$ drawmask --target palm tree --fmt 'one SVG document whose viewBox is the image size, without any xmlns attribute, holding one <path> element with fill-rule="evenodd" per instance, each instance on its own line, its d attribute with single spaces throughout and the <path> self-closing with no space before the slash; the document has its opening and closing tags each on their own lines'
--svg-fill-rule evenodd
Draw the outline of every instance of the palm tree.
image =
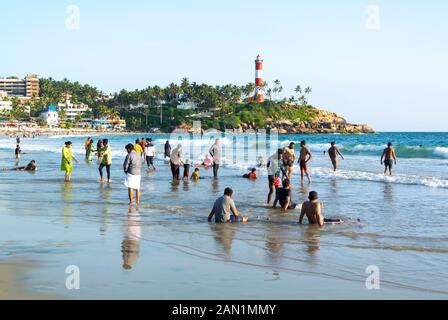
<svg viewBox="0 0 448 320">
<path fill-rule="evenodd" d="M 297 95 L 299 99 L 302 93 L 302 89 L 300 85 L 298 85 L 295 89 L 296 95 L 297 93 Z"/>
<path fill-rule="evenodd" d="M 307 97 L 306 99 L 308 104 L 310 94 L 312 93 L 312 88 L 308 86 L 309 87 L 306 87 L 305 91 L 304 91 L 307 96 Z"/>
</svg>

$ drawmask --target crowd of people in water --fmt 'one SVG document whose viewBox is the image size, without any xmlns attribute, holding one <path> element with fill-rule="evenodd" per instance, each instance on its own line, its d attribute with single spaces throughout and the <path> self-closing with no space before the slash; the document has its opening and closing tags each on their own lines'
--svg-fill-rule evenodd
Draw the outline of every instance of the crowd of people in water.
<svg viewBox="0 0 448 320">
<path fill-rule="evenodd" d="M 311 191 L 307 201 L 300 205 L 292 201 L 291 182 L 294 171 L 294 164 L 298 163 L 300 171 L 301 183 L 305 184 L 305 176 L 309 184 L 313 183 L 309 170 L 309 163 L 313 156 L 305 141 L 301 141 L 299 150 L 296 154 L 296 144 L 292 141 L 287 147 L 279 149 L 265 161 L 261 156 L 256 167 L 261 168 L 265 166 L 268 174 L 268 190 L 267 203 L 275 208 L 279 205 L 284 212 L 301 209 L 299 223 L 302 223 L 306 215 L 308 223 L 322 226 L 326 223 L 344 223 L 339 219 L 325 219 L 323 215 L 323 204 L 319 199 L 317 191 Z M 145 165 L 148 171 L 156 171 L 155 161 L 156 153 L 155 146 L 151 138 L 143 138 L 124 146 L 127 153 L 123 165 L 123 169 L 125 176 L 125 185 L 128 189 L 129 204 L 140 204 L 140 194 L 142 169 Z M 213 177 L 218 178 L 220 166 L 222 162 L 220 139 L 216 139 L 202 162 L 197 164 L 192 164 L 187 153 L 184 157 L 181 143 L 173 148 L 167 140 L 164 147 L 164 157 L 171 170 L 173 180 L 198 181 L 203 178 L 199 175 L 201 167 L 213 169 Z M 90 136 L 85 142 L 85 159 L 89 164 L 96 159 L 101 183 L 111 183 L 112 150 L 108 139 L 99 139 L 96 144 Z M 216 223 L 235 222 L 249 222 L 249 217 L 240 215 L 233 200 L 233 192 L 232 188 L 226 188 L 223 196 L 216 200 L 207 220 L 212 221 L 214 216 Z M 67 141 L 62 149 L 61 169 L 65 174 L 65 182 L 70 183 L 73 170 L 73 163 L 79 163 L 72 149 L 73 145 L 71 141 Z M 397 158 L 392 143 L 388 143 L 381 156 L 381 163 L 385 168 L 384 174 L 392 174 L 393 166 L 397 164 Z M 339 159 L 346 160 L 334 141 L 331 146 L 324 154 L 329 156 L 334 172 L 339 169 Z M 22 151 L 20 147 L 20 138 L 16 137 L 17 146 L 15 150 L 16 167 L 8 170 L 25 171 L 36 171 L 37 167 L 36 161 L 32 160 L 27 166 L 22 167 L 18 166 Z M 257 180 L 257 168 L 252 168 L 243 178 Z M 190 175 L 191 167 L 195 169 Z M 181 169 L 183 169 L 183 174 L 181 179 Z M 106 170 L 106 180 L 103 174 Z"/>
</svg>

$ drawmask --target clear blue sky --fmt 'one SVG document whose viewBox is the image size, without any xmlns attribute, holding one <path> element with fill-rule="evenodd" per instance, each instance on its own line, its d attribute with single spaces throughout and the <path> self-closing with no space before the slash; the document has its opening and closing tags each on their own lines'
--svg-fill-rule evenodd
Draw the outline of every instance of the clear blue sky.
<svg viewBox="0 0 448 320">
<path fill-rule="evenodd" d="M 291 95 L 296 84 L 312 86 L 313 92 L 310 100 L 316 106 L 340 113 L 352 122 L 367 123 L 382 131 L 448 131 L 448 40 L 448 0 L 410 1 L 317 0 L 309 1 L 289 0 L 269 1 L 235 0 L 145 1 L 141 0 L 113 1 L 95 0 L 51 1 L 2 1 L 0 24 L 1 57 L 0 62 L 0 76 L 14 75 L 21 76 L 33 71 L 43 77 L 64 78 L 94 85 L 108 93 L 124 88 L 131 90 L 157 84 L 164 85 L 187 77 L 196 82 L 215 84 L 254 82 L 254 57 L 260 52 L 265 58 L 265 79 L 271 84 L 276 78 L 282 81 L 287 96 Z M 80 8 L 80 29 L 72 32 L 66 28 L 66 7 L 73 4 Z M 381 17 L 380 31 L 366 29 L 367 5 L 379 6 Z"/>
</svg>

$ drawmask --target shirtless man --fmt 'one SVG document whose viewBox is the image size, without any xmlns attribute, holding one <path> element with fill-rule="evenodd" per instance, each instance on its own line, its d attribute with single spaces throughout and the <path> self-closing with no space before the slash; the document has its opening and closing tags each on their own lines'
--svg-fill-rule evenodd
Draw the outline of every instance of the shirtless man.
<svg viewBox="0 0 448 320">
<path fill-rule="evenodd" d="M 319 227 L 323 227 L 325 223 L 343 223 L 342 219 L 324 219 L 322 212 L 323 204 L 319 201 L 318 197 L 318 193 L 314 191 L 309 193 L 309 201 L 304 202 L 302 205 L 301 213 L 299 221 L 299 224 L 302 224 L 305 214 L 310 225 L 318 225 Z"/>
<path fill-rule="evenodd" d="M 393 164 L 397 165 L 397 160 L 395 151 L 392 146 L 392 143 L 388 142 L 386 150 L 385 148 L 381 157 L 381 165 L 385 164 L 385 169 L 384 174 L 386 174 L 388 169 L 389 169 L 389 173 L 392 177 L 392 172 Z"/>
<path fill-rule="evenodd" d="M 283 163 L 286 173 L 286 179 L 291 180 L 293 173 L 293 168 L 296 157 L 295 150 L 294 152 L 295 144 L 294 142 L 290 143 L 289 147 L 285 147 L 283 151 Z M 284 177 L 282 178 L 285 178 L 285 174 Z"/>
<path fill-rule="evenodd" d="M 344 160 L 345 160 L 339 149 L 336 146 L 335 142 L 331 142 L 331 147 L 328 151 L 329 156 L 333 165 L 334 171 L 335 172 L 337 171 L 339 164 L 338 155 Z"/>
<path fill-rule="evenodd" d="M 299 159 L 299 162 L 301 174 L 301 179 L 302 185 L 304 182 L 304 177 L 305 173 L 308 179 L 309 183 L 311 183 L 311 178 L 308 172 L 308 168 L 307 163 L 311 160 L 312 156 L 311 152 L 309 150 L 306 146 L 306 141 L 302 141 L 301 143 L 301 147 Z"/>
</svg>

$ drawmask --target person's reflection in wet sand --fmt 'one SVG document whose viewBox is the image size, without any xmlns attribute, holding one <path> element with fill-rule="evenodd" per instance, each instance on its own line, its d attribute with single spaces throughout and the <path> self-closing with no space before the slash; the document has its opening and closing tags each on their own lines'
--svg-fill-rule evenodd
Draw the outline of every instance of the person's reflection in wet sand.
<svg viewBox="0 0 448 320">
<path fill-rule="evenodd" d="M 334 178 L 330 180 L 330 184 L 331 190 L 333 194 L 337 195 L 339 190 L 338 187 L 338 180 L 335 178 Z"/>
<path fill-rule="evenodd" d="M 123 242 L 122 243 L 121 250 L 123 259 L 123 263 L 122 267 L 126 270 L 131 270 L 139 258 L 140 252 L 141 228 L 141 222 L 140 218 L 139 209 L 130 207 L 125 225 Z"/>
<path fill-rule="evenodd" d="M 171 184 L 171 192 L 173 193 L 177 193 L 179 191 L 180 181 L 178 180 L 173 180 Z"/>
<path fill-rule="evenodd" d="M 71 219 L 73 211 L 72 207 L 71 206 L 71 202 L 73 199 L 72 188 L 71 190 L 72 186 L 70 183 L 64 183 L 63 186 L 63 190 L 62 194 L 63 198 L 63 208 L 62 212 L 63 216 L 63 223 L 66 229 L 67 228 L 69 227 L 71 223 Z"/>
<path fill-rule="evenodd" d="M 184 181 L 183 184 L 183 191 L 188 192 L 190 188 L 190 182 L 188 181 Z"/>
<path fill-rule="evenodd" d="M 212 180 L 212 192 L 215 194 L 219 194 L 223 191 L 219 189 L 221 188 L 220 187 L 219 180 L 220 179 L 214 178 Z"/>
<path fill-rule="evenodd" d="M 283 230 L 284 226 L 271 224 L 269 222 L 266 226 L 266 247 L 268 251 L 268 256 L 271 262 L 276 265 L 279 263 L 284 248 L 284 244 L 282 240 L 281 233 Z"/>
<path fill-rule="evenodd" d="M 307 252 L 310 256 L 311 260 L 312 263 L 316 261 L 317 257 L 316 256 L 317 253 L 320 249 L 320 244 L 321 230 L 318 226 L 310 225 L 303 225 L 302 227 L 301 225 L 302 232 L 302 236 L 307 247 Z"/>
<path fill-rule="evenodd" d="M 393 184 L 389 183 L 386 183 L 384 186 L 384 199 L 386 202 L 387 203 L 393 203 L 394 199 L 393 188 Z"/>
<path fill-rule="evenodd" d="M 108 184 L 104 185 L 100 185 L 101 191 L 101 199 L 103 199 L 103 202 L 104 206 L 102 212 L 102 216 L 100 230 L 100 234 L 104 235 L 106 232 L 108 228 L 110 208 L 110 202 L 112 194 L 111 186 Z"/>
<path fill-rule="evenodd" d="M 229 258 L 231 254 L 232 244 L 233 240 L 235 236 L 236 230 L 234 225 L 230 223 L 222 223 L 220 224 L 210 224 L 211 229 L 214 233 L 214 237 L 216 241 L 217 244 L 222 247 L 223 251 L 224 254 L 226 258 Z"/>
</svg>

